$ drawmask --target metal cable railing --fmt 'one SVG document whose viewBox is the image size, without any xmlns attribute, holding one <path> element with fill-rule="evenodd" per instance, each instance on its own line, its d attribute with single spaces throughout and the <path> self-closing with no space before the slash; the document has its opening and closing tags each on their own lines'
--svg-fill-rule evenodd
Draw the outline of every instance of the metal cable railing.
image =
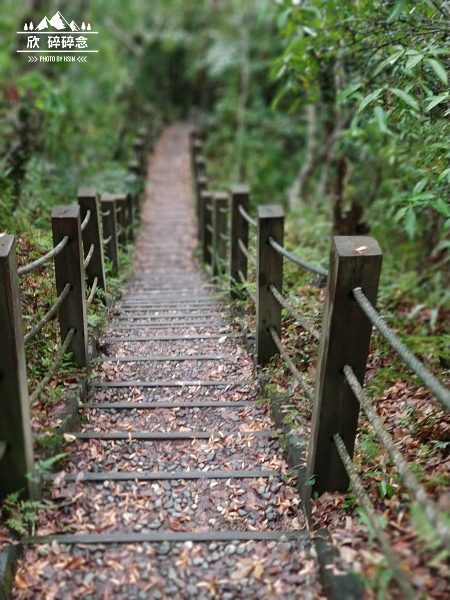
<svg viewBox="0 0 450 600">
<path fill-rule="evenodd" d="M 225 234 L 221 232 L 219 236 L 221 240 L 225 241 L 226 242 L 230 241 L 230 236 Z"/>
<path fill-rule="evenodd" d="M 83 262 L 83 268 L 85 272 L 87 268 L 88 267 L 94 253 L 95 248 L 94 244 L 91 244 L 89 251 L 85 258 Z"/>
<path fill-rule="evenodd" d="M 122 212 L 122 208 L 124 207 L 120 206 L 117 206 L 115 210 L 116 214 L 118 214 Z"/>
<path fill-rule="evenodd" d="M 230 209 L 229 208 L 219 207 L 218 212 L 221 214 L 228 214 L 230 213 Z"/>
<path fill-rule="evenodd" d="M 53 258 L 59 254 L 69 241 L 69 236 L 64 236 L 63 238 L 53 249 L 43 256 L 29 264 L 19 268 L 18 273 L 19 276 L 25 275 L 33 270 L 42 266 L 48 262 Z"/>
<path fill-rule="evenodd" d="M 102 211 L 101 213 L 102 217 L 106 217 L 110 216 L 111 212 L 109 209 L 105 211 Z"/>
<path fill-rule="evenodd" d="M 248 281 L 241 270 L 239 270 L 238 273 L 240 279 L 246 288 L 248 294 L 256 306 L 257 302 L 257 299 L 255 295 L 251 290 L 249 286 L 249 282 Z"/>
<path fill-rule="evenodd" d="M 312 401 L 314 400 L 314 389 L 307 384 L 299 370 L 297 369 L 292 360 L 287 353 L 284 348 L 278 335 L 273 327 L 269 327 L 269 331 L 273 340 L 279 351 L 280 355 L 285 361 L 297 381 L 303 390 L 308 399 Z"/>
<path fill-rule="evenodd" d="M 320 340 L 320 332 L 303 317 L 299 313 L 282 295 L 273 284 L 269 284 L 269 289 L 272 293 L 275 298 L 283 308 L 287 310 L 295 319 L 301 326 L 304 329 L 312 336 L 317 340 Z"/>
<path fill-rule="evenodd" d="M 379 439 L 388 452 L 393 462 L 407 489 L 414 497 L 417 503 L 423 510 L 427 518 L 435 528 L 438 536 L 446 547 L 450 550 L 450 527 L 442 518 L 435 504 L 429 496 L 412 471 L 395 444 L 391 436 L 385 428 L 382 421 L 374 409 L 372 403 L 366 395 L 363 389 L 350 366 L 346 365 L 344 368 L 344 374 L 349 384 Z"/>
<path fill-rule="evenodd" d="M 402 568 L 400 561 L 384 531 L 381 525 L 370 498 L 364 488 L 361 480 L 353 465 L 352 459 L 348 453 L 342 438 L 339 434 L 334 434 L 333 439 L 342 462 L 351 482 L 352 492 L 365 510 L 368 518 L 380 544 L 381 548 L 387 559 L 389 566 L 393 571 L 396 580 L 404 596 L 408 600 L 415 600 L 417 596 L 409 582 L 408 577 Z"/>
<path fill-rule="evenodd" d="M 318 266 L 312 264 L 305 261 L 294 255 L 279 244 L 271 237 L 268 240 L 269 245 L 280 254 L 282 255 L 292 262 L 298 265 L 311 272 L 315 273 L 324 277 L 328 277 L 328 269 Z"/>
<path fill-rule="evenodd" d="M 112 235 L 109 236 L 109 237 L 104 240 L 103 239 L 103 243 L 104 245 L 108 245 L 112 239 Z"/>
<path fill-rule="evenodd" d="M 33 404 L 40 395 L 51 380 L 59 367 L 63 359 L 69 345 L 76 331 L 72 326 L 69 330 L 60 350 L 58 352 L 55 357 L 52 365 L 42 381 L 40 383 L 30 397 L 30 404 Z"/>
<path fill-rule="evenodd" d="M 87 309 L 89 309 L 93 301 L 98 285 L 98 277 L 95 277 L 92 286 L 91 291 L 87 299 L 86 303 Z"/>
<path fill-rule="evenodd" d="M 25 345 L 31 341 L 37 334 L 41 332 L 44 327 L 51 321 L 58 311 L 59 308 L 69 293 L 71 289 L 71 284 L 67 283 L 63 290 L 53 305 L 43 318 L 26 334 L 24 336 L 24 343 Z"/>
<path fill-rule="evenodd" d="M 450 410 L 450 392 L 406 346 L 387 324 L 373 306 L 365 295 L 361 288 L 355 288 L 352 293 L 359 305 L 371 322 L 378 330 L 395 351 L 399 354 L 404 361 L 415 373 L 429 390 L 441 403 L 447 410 Z"/>
<path fill-rule="evenodd" d="M 250 216 L 241 204 L 238 207 L 239 212 L 243 218 L 247 221 L 247 223 L 254 227 L 257 227 L 257 221 L 251 217 Z"/>
<path fill-rule="evenodd" d="M 239 237 L 237 241 L 237 242 L 240 249 L 249 262 L 253 263 L 252 264 L 255 268 L 257 267 L 257 263 L 256 258 L 252 256 L 247 248 L 243 242 Z"/>
<path fill-rule="evenodd" d="M 88 224 L 91 216 L 91 211 L 88 209 L 86 213 L 86 215 L 82 223 L 81 224 L 81 230 L 84 231 L 84 230 Z"/>
</svg>

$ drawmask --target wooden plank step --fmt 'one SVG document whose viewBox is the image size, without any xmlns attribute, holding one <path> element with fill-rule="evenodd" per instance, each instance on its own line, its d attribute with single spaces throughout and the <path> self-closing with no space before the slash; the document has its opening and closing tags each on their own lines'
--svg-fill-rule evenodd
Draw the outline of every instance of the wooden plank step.
<svg viewBox="0 0 450 600">
<path fill-rule="evenodd" d="M 212 327 L 219 328 L 224 327 L 225 323 L 223 322 L 215 322 L 193 321 L 186 321 L 184 322 L 166 322 L 157 324 L 153 323 L 138 323 L 140 324 L 126 322 L 120 325 L 116 325 L 112 322 L 108 323 L 111 329 L 118 330 L 147 329 L 175 329 L 186 328 L 186 326 L 193 327 Z"/>
<path fill-rule="evenodd" d="M 91 360 L 91 363 L 116 362 L 142 362 L 173 361 L 206 360 L 225 360 L 231 358 L 230 356 L 226 355 L 175 355 L 159 356 L 161 355 L 148 356 L 136 355 L 138 356 L 114 357 L 107 356 L 103 357 L 98 357 Z"/>
<path fill-rule="evenodd" d="M 163 409 L 182 408 L 240 408 L 254 405 L 254 401 L 217 401 L 167 402 L 162 401 L 146 402 L 93 402 L 83 404 L 83 408 L 109 409 L 124 410 L 140 409 L 144 410 L 163 408 Z"/>
<path fill-rule="evenodd" d="M 113 337 L 100 338 L 100 342 L 112 342 L 110 343 L 118 342 L 133 341 L 137 342 L 160 341 L 169 341 L 192 340 L 218 339 L 223 338 L 232 339 L 243 338 L 243 334 L 231 334 L 209 333 L 204 334 L 196 334 L 174 335 L 167 335 L 150 337 L 146 336 Z"/>
<path fill-rule="evenodd" d="M 138 472 L 134 471 L 130 472 L 90 472 L 66 473 L 63 481 L 70 482 L 76 481 L 81 482 L 124 481 L 151 481 L 174 480 L 218 479 L 248 479 L 260 478 L 281 477 L 281 472 L 276 470 L 254 470 L 218 471 L 211 470 L 207 471 L 156 471 Z M 60 477 L 61 473 L 55 474 L 44 474 L 44 481 L 51 482 Z"/>
<path fill-rule="evenodd" d="M 272 431 L 252 431 L 239 431 L 225 432 L 216 431 L 212 432 L 192 431 L 185 432 L 175 431 L 156 431 L 152 432 L 146 431 L 100 432 L 93 431 L 87 432 L 76 432 L 72 434 L 77 439 L 110 440 L 131 440 L 166 441 L 177 440 L 210 439 L 212 436 L 217 438 L 235 436 L 245 437 L 249 435 L 260 437 L 271 437 Z"/>
<path fill-rule="evenodd" d="M 247 385 L 253 383 L 253 381 L 243 380 L 239 381 L 227 380 L 189 380 L 147 381 L 129 380 L 131 381 L 111 381 L 107 382 L 93 381 L 88 383 L 88 387 L 93 388 L 100 388 L 145 387 L 204 387 L 215 386 L 226 387 L 229 385 L 235 386 L 240 385 Z"/>
<path fill-rule="evenodd" d="M 25 545 L 50 544 L 55 541 L 59 544 L 113 544 L 169 543 L 190 541 L 194 542 L 247 541 L 270 541 L 309 540 L 309 533 L 304 530 L 280 530 L 276 531 L 218 531 L 196 532 L 170 532 L 128 533 L 96 534 L 61 534 L 42 536 L 33 536 L 21 539 L 21 543 Z"/>
</svg>

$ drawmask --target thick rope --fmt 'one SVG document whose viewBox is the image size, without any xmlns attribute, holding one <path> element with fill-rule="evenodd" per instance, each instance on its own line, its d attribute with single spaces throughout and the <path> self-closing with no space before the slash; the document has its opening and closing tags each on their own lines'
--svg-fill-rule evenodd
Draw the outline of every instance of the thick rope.
<svg viewBox="0 0 450 600">
<path fill-rule="evenodd" d="M 31 341 L 53 318 L 70 291 L 72 286 L 68 282 L 65 286 L 63 290 L 53 305 L 43 318 L 36 324 L 34 328 L 24 335 L 24 343 L 25 345 Z"/>
<path fill-rule="evenodd" d="M 26 274 L 37 268 L 41 267 L 53 258 L 59 254 L 69 241 L 68 236 L 64 236 L 62 240 L 50 251 L 45 255 L 29 264 L 22 267 L 18 269 L 18 275 L 21 276 Z"/>
<path fill-rule="evenodd" d="M 320 340 L 320 332 L 315 328 L 303 317 L 297 311 L 282 295 L 273 284 L 269 284 L 269 289 L 272 293 L 281 306 L 289 312 L 301 326 L 305 330 L 318 341 Z"/>
</svg>

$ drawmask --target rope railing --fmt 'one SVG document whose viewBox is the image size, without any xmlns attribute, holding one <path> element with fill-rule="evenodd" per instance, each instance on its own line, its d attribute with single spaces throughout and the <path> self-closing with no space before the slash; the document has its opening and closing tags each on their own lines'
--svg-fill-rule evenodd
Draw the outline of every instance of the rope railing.
<svg viewBox="0 0 450 600">
<path fill-rule="evenodd" d="M 219 213 L 222 214 L 228 214 L 230 213 L 230 209 L 228 208 L 226 208 L 220 207 L 218 210 Z"/>
<path fill-rule="evenodd" d="M 314 389 L 308 384 L 306 382 L 302 374 L 297 368 L 290 357 L 285 350 L 278 335 L 275 330 L 273 326 L 269 327 L 269 331 L 273 340 L 279 351 L 280 355 L 285 361 L 292 373 L 294 377 L 301 387 L 307 397 L 310 401 L 314 401 Z"/>
<path fill-rule="evenodd" d="M 441 403 L 447 410 L 450 410 L 450 392 L 431 372 L 406 346 L 387 324 L 369 301 L 360 287 L 353 290 L 353 294 L 359 305 L 371 322 L 378 330 L 395 351 L 399 354 L 404 361 L 414 372 L 429 390 Z"/>
<path fill-rule="evenodd" d="M 320 340 L 320 332 L 309 323 L 283 296 L 272 283 L 271 285 L 270 283 L 269 288 L 273 295 L 282 307 L 288 311 L 291 315 L 301 326 L 304 329 L 312 336 L 317 340 Z"/>
<path fill-rule="evenodd" d="M 347 365 L 343 368 L 346 379 L 363 409 L 376 434 L 387 451 L 406 487 L 413 496 L 418 504 L 423 510 L 427 518 L 435 528 L 438 536 L 449 551 L 450 549 L 450 526 L 445 522 L 436 506 L 416 477 L 404 459 L 374 408 L 372 403 L 365 393 L 362 387 L 350 366 Z"/>
<path fill-rule="evenodd" d="M 239 247 L 242 252 L 249 262 L 256 268 L 257 266 L 257 262 L 255 257 L 253 257 L 241 239 L 239 238 L 237 241 Z"/>
<path fill-rule="evenodd" d="M 238 273 L 239 277 L 241 281 L 244 285 L 246 289 L 248 294 L 256 306 L 257 300 L 257 299 L 255 295 L 252 291 L 249 286 L 249 283 L 245 276 L 241 270 L 239 270 Z"/>
<path fill-rule="evenodd" d="M 208 210 L 210 212 L 214 211 L 213 210 L 213 205 L 209 203 L 208 202 L 205 206 L 206 210 Z"/>
<path fill-rule="evenodd" d="M 41 332 L 44 327 L 51 321 L 58 311 L 61 305 L 69 293 L 71 289 L 71 284 L 67 283 L 63 290 L 53 305 L 43 318 L 34 326 L 34 328 L 24 335 L 24 345 L 28 344 L 37 334 Z"/>
<path fill-rule="evenodd" d="M 107 211 L 101 211 L 101 215 L 102 217 L 106 217 L 110 216 L 111 212 L 110 210 L 105 210 Z"/>
<path fill-rule="evenodd" d="M 112 235 L 111 235 L 109 236 L 107 237 L 109 238 L 104 239 L 103 242 L 104 245 L 108 245 L 112 239 Z"/>
<path fill-rule="evenodd" d="M 243 218 L 247 221 L 247 223 L 254 227 L 257 227 L 257 221 L 250 216 L 241 204 L 238 207 L 239 212 Z"/>
<path fill-rule="evenodd" d="M 220 236 L 220 239 L 226 242 L 230 241 L 230 236 L 223 233 L 220 233 L 219 238 Z"/>
<path fill-rule="evenodd" d="M 88 253 L 85 258 L 83 262 L 83 268 L 85 272 L 91 260 L 94 253 L 95 248 L 94 244 L 91 244 Z"/>
<path fill-rule="evenodd" d="M 87 309 L 89 309 L 93 301 L 98 285 L 98 277 L 95 277 L 93 281 L 92 287 L 89 295 L 87 299 L 86 304 Z"/>
<path fill-rule="evenodd" d="M 289 260 L 295 264 L 296 264 L 311 272 L 315 273 L 324 277 L 328 277 L 328 269 L 318 266 L 312 264 L 308 262 L 301 259 L 285 249 L 284 247 L 279 244 L 271 237 L 268 240 L 268 242 L 272 248 Z"/>
<path fill-rule="evenodd" d="M 62 240 L 50 251 L 46 254 L 38 259 L 18 269 L 18 275 L 22 276 L 42 266 L 48 262 L 60 253 L 69 241 L 69 236 L 64 236 Z"/>
<path fill-rule="evenodd" d="M 342 438 L 339 434 L 334 434 L 333 438 L 336 448 L 351 482 L 352 492 L 363 507 L 380 544 L 382 551 L 386 557 L 389 565 L 402 592 L 407 600 L 416 600 L 417 596 L 414 591 L 402 566 L 399 559 L 392 546 L 381 525 L 370 498 L 365 490 L 361 480 L 353 465 L 352 459 L 348 453 Z"/>
<path fill-rule="evenodd" d="M 214 229 L 212 225 L 207 223 L 206 228 L 212 235 L 214 233 Z"/>
<path fill-rule="evenodd" d="M 53 363 L 51 367 L 43 379 L 30 397 L 30 404 L 33 404 L 41 394 L 52 379 L 59 367 L 63 359 L 69 345 L 76 331 L 75 328 L 72 327 L 69 331 L 60 349 L 54 358 Z"/>
<path fill-rule="evenodd" d="M 116 215 L 122 212 L 122 208 L 123 208 L 122 206 L 118 206 L 118 208 L 117 206 L 115 210 L 116 214 Z"/>
<path fill-rule="evenodd" d="M 91 211 L 89 210 L 87 210 L 86 215 L 82 223 L 81 224 L 81 230 L 84 231 L 88 224 L 91 216 Z"/>
</svg>

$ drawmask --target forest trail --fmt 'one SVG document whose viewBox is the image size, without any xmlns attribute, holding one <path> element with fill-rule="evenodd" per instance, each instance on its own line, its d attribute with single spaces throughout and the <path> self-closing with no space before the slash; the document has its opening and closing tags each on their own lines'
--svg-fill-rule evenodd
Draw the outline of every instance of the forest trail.
<svg viewBox="0 0 450 600">
<path fill-rule="evenodd" d="M 35 543 L 27 548 L 16 579 L 15 598 L 30 598 L 199 599 L 217 597 L 226 600 L 261 597 L 314 599 L 322 597 L 315 551 L 306 528 L 296 489 L 285 482 L 286 467 L 267 403 L 255 402 L 259 393 L 251 358 L 195 258 L 196 224 L 191 192 L 187 125 L 177 124 L 166 128 L 157 144 L 151 161 L 141 223 L 134 254 L 134 273 L 112 316 L 100 345 L 106 353 L 96 359 L 86 405 L 80 409 L 83 426 L 73 441 L 73 451 L 66 461 L 65 475 L 52 476 L 44 495 L 49 507 L 36 533 Z"/>
</svg>

